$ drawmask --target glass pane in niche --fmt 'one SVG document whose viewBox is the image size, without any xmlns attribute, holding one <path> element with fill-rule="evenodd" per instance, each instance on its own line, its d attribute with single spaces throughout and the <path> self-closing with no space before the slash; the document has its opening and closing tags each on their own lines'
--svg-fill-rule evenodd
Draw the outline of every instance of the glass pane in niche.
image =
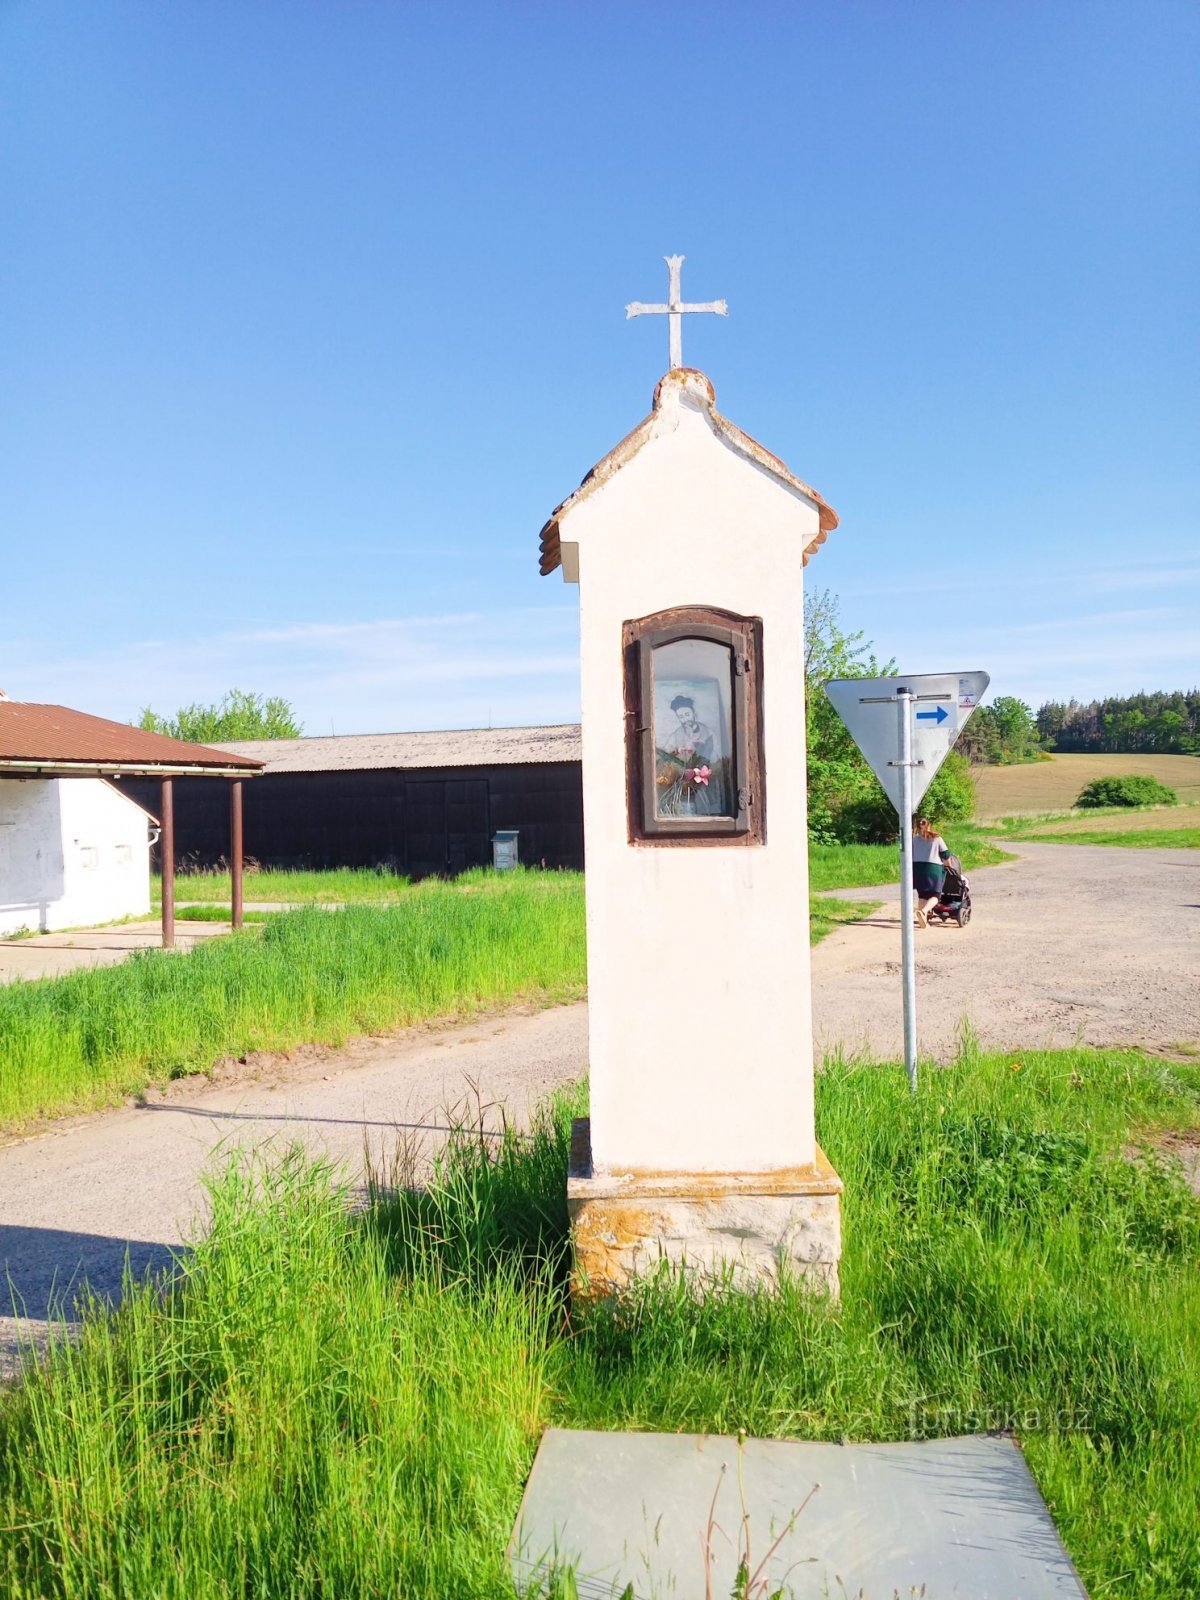
<svg viewBox="0 0 1200 1600">
<path fill-rule="evenodd" d="M 660 645 L 652 651 L 655 761 L 655 812 L 659 818 L 732 817 L 737 815 L 734 787 L 731 697 L 732 653 L 730 647 L 712 640 L 687 638 Z"/>
</svg>

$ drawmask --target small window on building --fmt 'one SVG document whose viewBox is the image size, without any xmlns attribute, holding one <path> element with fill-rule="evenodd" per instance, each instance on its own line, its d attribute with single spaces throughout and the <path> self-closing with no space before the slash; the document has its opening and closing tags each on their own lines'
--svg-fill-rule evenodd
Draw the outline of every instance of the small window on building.
<svg viewBox="0 0 1200 1600">
<path fill-rule="evenodd" d="M 130 864 L 132 860 L 132 852 L 130 844 L 117 844 L 115 854 L 117 864 L 122 866 Z"/>
<path fill-rule="evenodd" d="M 629 829 L 631 842 L 758 844 L 765 838 L 765 790 L 762 751 L 761 621 L 710 608 L 678 608 L 624 624 Z"/>
<path fill-rule="evenodd" d="M 88 870 L 97 869 L 99 862 L 99 852 L 96 846 L 82 846 L 80 850 L 82 868 Z"/>
</svg>

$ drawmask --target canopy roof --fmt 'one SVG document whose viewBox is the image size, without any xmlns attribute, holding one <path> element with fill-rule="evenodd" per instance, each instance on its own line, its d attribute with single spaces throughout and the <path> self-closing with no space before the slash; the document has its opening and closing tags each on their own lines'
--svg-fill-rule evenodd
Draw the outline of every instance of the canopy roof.
<svg viewBox="0 0 1200 1600">
<path fill-rule="evenodd" d="M 182 741 L 56 705 L 0 699 L 0 776 L 68 777 L 73 776 L 121 777 L 221 776 L 233 778 L 254 777 L 263 769 L 261 760 Z"/>
<path fill-rule="evenodd" d="M 582 756 L 579 724 L 568 725 L 304 737 L 263 741 L 233 741 L 223 749 L 261 759 L 268 774 L 379 770 L 407 770 L 578 762 Z"/>
</svg>

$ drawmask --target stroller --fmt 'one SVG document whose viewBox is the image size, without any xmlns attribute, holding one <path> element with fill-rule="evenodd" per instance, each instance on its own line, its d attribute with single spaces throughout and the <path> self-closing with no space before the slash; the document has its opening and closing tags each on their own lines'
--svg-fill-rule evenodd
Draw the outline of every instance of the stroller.
<svg viewBox="0 0 1200 1600">
<path fill-rule="evenodd" d="M 929 918 L 937 917 L 944 922 L 954 920 L 961 929 L 970 921 L 972 905 L 969 882 L 963 872 L 961 861 L 952 854 L 943 858 L 943 864 L 946 870 L 945 879 L 938 903 L 928 911 Z"/>
</svg>

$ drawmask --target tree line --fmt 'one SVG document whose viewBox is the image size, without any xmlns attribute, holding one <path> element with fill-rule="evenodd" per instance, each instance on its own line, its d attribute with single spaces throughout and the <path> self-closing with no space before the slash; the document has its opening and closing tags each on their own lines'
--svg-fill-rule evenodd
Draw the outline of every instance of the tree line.
<svg viewBox="0 0 1200 1600">
<path fill-rule="evenodd" d="M 1200 688 L 1185 692 L 1158 692 L 1109 697 L 1084 704 L 1078 701 L 1045 703 L 1036 714 L 1037 733 L 1047 746 L 1061 752 L 1188 754 L 1200 752 Z"/>
</svg>

